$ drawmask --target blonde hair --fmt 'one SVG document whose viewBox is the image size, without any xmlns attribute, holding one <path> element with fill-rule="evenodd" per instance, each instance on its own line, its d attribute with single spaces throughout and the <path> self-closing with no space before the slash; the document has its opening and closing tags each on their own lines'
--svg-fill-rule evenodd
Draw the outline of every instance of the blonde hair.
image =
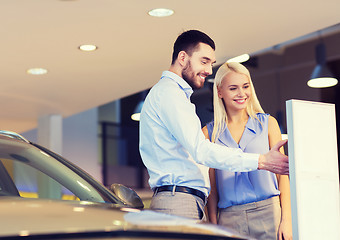
<svg viewBox="0 0 340 240">
<path fill-rule="evenodd" d="M 218 87 L 220 87 L 225 76 L 232 71 L 238 73 L 246 75 L 248 77 L 250 85 L 251 95 L 249 102 L 246 109 L 247 114 L 252 118 L 258 119 L 256 115 L 258 113 L 264 113 L 264 112 L 260 104 L 256 95 L 254 87 L 251 79 L 250 74 L 247 68 L 241 64 L 237 62 L 227 62 L 221 65 L 216 73 L 213 88 L 213 94 L 214 116 L 214 125 L 211 140 L 214 143 L 219 136 L 226 128 L 228 122 L 228 118 L 226 110 L 222 99 L 218 95 Z"/>
</svg>

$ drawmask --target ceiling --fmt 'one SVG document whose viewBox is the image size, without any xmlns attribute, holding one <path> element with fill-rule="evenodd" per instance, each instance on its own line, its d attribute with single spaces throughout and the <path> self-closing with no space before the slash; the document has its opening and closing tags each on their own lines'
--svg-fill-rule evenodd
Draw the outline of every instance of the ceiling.
<svg viewBox="0 0 340 240">
<path fill-rule="evenodd" d="M 140 91 L 149 88 L 158 81 L 162 71 L 168 69 L 171 60 L 172 46 L 177 36 L 184 30 L 197 29 L 204 31 L 215 40 L 217 65 L 230 58 L 245 53 L 252 53 L 333 25 L 340 22 L 340 0 L 312 1 L 307 0 L 293 1 L 283 1 L 261 0 L 256 1 L 188 0 L 76 0 L 0 0 L 0 34 L 1 38 L 0 73 L 0 100 L 1 104 L 0 119 L 1 129 L 22 132 L 36 127 L 38 117 L 50 114 L 59 114 L 66 117 Z M 166 18 L 157 18 L 149 16 L 146 12 L 159 6 L 173 9 L 175 14 Z M 26 70 L 35 67 L 40 67 L 48 69 L 48 74 L 39 76 L 27 75 Z M 99 50 L 92 52 L 82 52 L 77 48 L 82 44 L 96 44 Z"/>
</svg>

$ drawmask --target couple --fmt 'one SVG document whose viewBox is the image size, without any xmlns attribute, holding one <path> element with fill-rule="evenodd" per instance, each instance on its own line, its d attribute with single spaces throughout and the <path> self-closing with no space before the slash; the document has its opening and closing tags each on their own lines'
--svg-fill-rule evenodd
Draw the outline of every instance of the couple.
<svg viewBox="0 0 340 240">
<path fill-rule="evenodd" d="M 183 33 L 175 40 L 171 65 L 168 71 L 163 72 L 161 79 L 150 91 L 145 101 L 140 120 L 140 150 L 141 156 L 150 176 L 149 183 L 155 193 L 150 206 L 153 210 L 196 219 L 205 219 L 204 210 L 207 203 L 210 221 L 232 228 L 241 233 L 260 239 L 289 239 L 291 234 L 290 202 L 288 172 L 288 157 L 279 151 L 286 142 L 281 140 L 281 135 L 276 119 L 264 113 L 257 99 L 248 70 L 240 63 L 225 63 L 217 70 L 214 86 L 214 120 L 201 130 L 201 123 L 195 112 L 195 106 L 189 101 L 193 90 L 202 88 L 206 77 L 212 73 L 212 67 L 215 62 L 215 45 L 213 40 L 203 32 L 191 30 Z"/>
</svg>

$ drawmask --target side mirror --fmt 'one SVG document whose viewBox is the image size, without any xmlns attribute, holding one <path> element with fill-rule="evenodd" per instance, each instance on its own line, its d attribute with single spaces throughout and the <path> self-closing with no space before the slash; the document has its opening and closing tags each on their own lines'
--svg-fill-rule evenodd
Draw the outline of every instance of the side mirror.
<svg viewBox="0 0 340 240">
<path fill-rule="evenodd" d="M 125 204 L 131 207 L 140 209 L 144 208 L 144 206 L 143 202 L 136 192 L 132 189 L 125 186 L 121 184 L 113 184 L 110 186 L 110 190 Z"/>
</svg>

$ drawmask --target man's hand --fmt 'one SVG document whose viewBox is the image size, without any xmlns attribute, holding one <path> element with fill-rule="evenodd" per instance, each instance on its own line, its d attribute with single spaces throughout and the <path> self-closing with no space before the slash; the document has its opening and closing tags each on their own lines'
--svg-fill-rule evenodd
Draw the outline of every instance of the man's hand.
<svg viewBox="0 0 340 240">
<path fill-rule="evenodd" d="M 286 144 L 288 140 L 282 140 L 272 147 L 272 148 L 269 152 L 263 155 L 260 155 L 258 165 L 258 169 L 263 170 L 267 170 L 277 174 L 285 175 L 289 175 L 289 167 L 288 156 L 282 154 L 279 150 L 282 146 Z"/>
</svg>

